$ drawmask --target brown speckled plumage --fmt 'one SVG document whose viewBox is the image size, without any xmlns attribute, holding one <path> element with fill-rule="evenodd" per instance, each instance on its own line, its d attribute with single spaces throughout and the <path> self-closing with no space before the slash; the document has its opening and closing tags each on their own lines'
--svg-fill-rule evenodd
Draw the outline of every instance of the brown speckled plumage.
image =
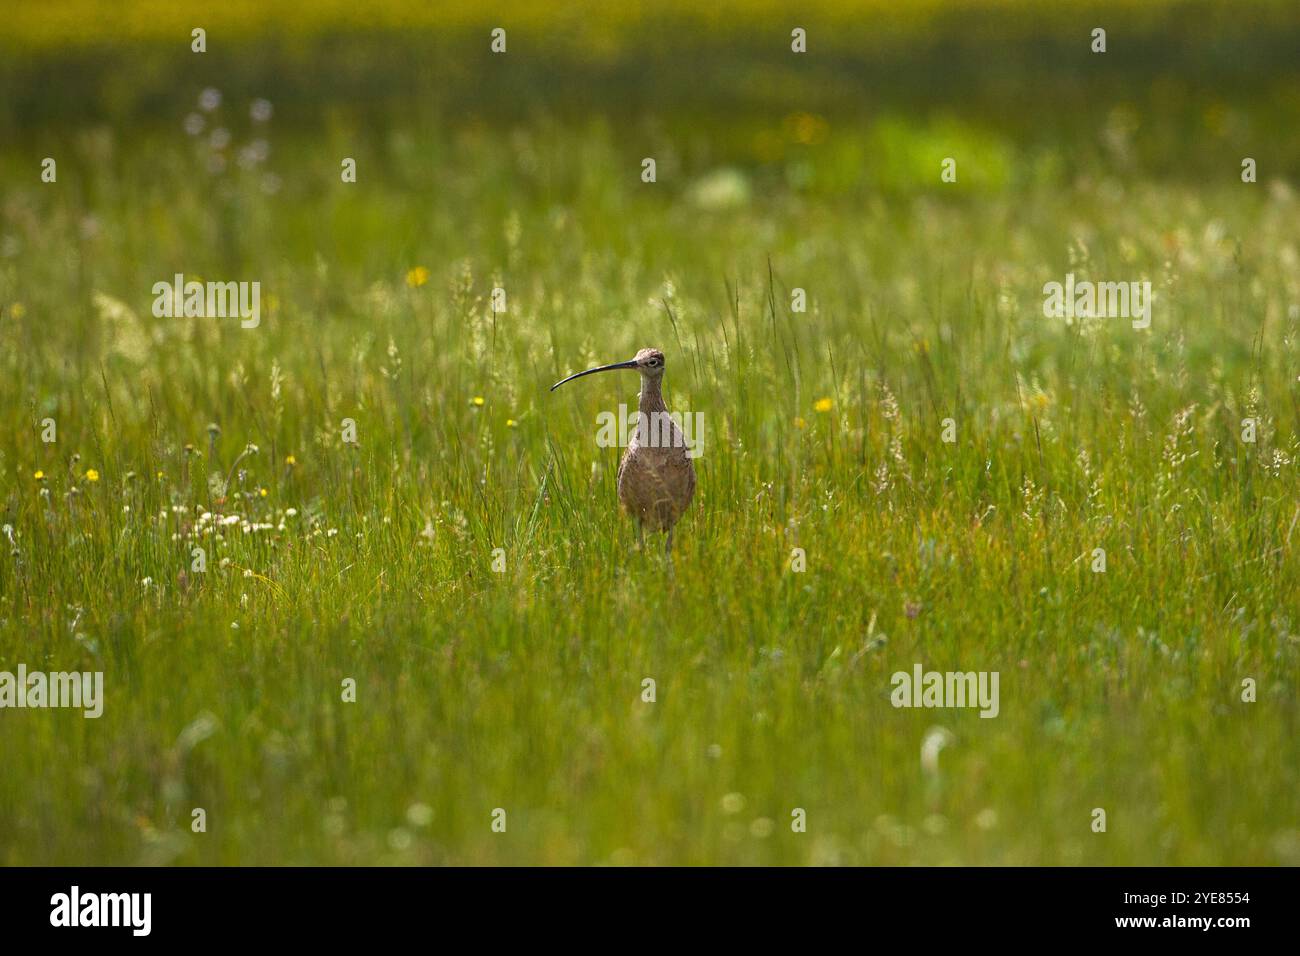
<svg viewBox="0 0 1300 956">
<path fill-rule="evenodd" d="M 664 372 L 664 355 L 657 349 L 648 348 L 640 350 L 632 361 L 581 372 L 571 378 L 597 371 L 625 368 L 637 370 L 641 376 L 638 425 L 629 437 L 628 446 L 619 466 L 617 485 L 620 502 L 632 517 L 637 520 L 639 538 L 643 528 L 667 532 L 666 551 L 671 552 L 673 529 L 691 502 L 696 488 L 696 474 L 681 428 L 670 417 L 662 396 L 661 384 Z"/>
</svg>

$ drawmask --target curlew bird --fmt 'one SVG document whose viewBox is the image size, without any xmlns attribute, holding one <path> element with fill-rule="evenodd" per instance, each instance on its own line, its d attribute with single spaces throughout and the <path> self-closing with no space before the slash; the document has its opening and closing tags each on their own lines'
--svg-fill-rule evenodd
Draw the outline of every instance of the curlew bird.
<svg viewBox="0 0 1300 956">
<path fill-rule="evenodd" d="M 620 502 L 637 522 L 638 544 L 643 544 L 645 527 L 667 533 L 665 552 L 670 562 L 674 526 L 692 500 L 696 486 L 695 470 L 681 429 L 669 415 L 662 396 L 661 384 L 665 368 L 664 354 L 659 349 L 647 348 L 639 351 L 633 360 L 597 367 L 571 375 L 552 386 L 551 391 L 574 379 L 598 372 L 634 368 L 642 375 L 637 426 L 629 440 L 618 470 L 617 486 Z"/>
</svg>

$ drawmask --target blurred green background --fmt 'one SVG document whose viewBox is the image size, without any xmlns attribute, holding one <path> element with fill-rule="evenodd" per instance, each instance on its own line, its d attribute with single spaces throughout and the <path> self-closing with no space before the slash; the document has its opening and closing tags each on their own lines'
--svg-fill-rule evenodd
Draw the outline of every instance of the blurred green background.
<svg viewBox="0 0 1300 956">
<path fill-rule="evenodd" d="M 0 862 L 9 863 L 908 863 L 1195 864 L 1300 862 L 1299 572 L 1291 545 L 1300 494 L 1299 7 L 1295 2 L 623 3 L 238 3 L 11 3 L 0 17 L 0 505 L 0 667 L 104 669 L 109 700 L 98 722 L 63 712 L 0 712 Z M 670 404 L 708 415 L 698 499 L 679 530 L 674 582 L 614 510 L 617 450 L 594 447 L 594 414 L 634 400 L 635 381 L 602 376 L 547 393 L 563 373 L 662 346 Z M 1044 319 L 1041 285 L 1070 271 L 1156 287 L 1153 329 Z M 1001 716 L 892 709 L 889 674 L 924 666 L 1002 673 Z M 151 316 L 152 283 L 173 276 L 262 281 L 262 327 Z M 937 724 L 952 737 L 935 770 L 919 759 Z M 209 545 L 209 571 L 189 573 L 191 545 Z M 358 420 L 361 444 L 340 443 L 342 418 Z M 511 812 L 508 836 L 488 829 L 496 806 Z M 358 183 L 340 183 L 340 158 L 357 158 Z M 1088 829 L 1095 806 L 1111 813 L 1108 835 Z M 58 418 L 58 444 L 38 440 L 43 417 Z M 43 157 L 58 157 L 58 183 L 39 181 Z M 209 833 L 190 831 L 192 807 L 209 810 Z M 357 679 L 357 704 L 339 701 L 341 677 Z M 489 52 L 491 28 L 507 29 L 507 54 Z M 1110 555 L 1105 576 L 1087 571 L 1096 546 Z M 1258 443 L 1238 439 L 1245 416 L 1259 419 Z M 793 806 L 808 809 L 808 832 L 789 831 Z M 1242 677 L 1258 680 L 1258 703 L 1239 700 Z M 937 441 L 946 416 L 957 419 L 959 442 Z M 790 52 L 793 27 L 807 29 L 808 54 Z M 958 158 L 958 182 L 939 181 L 945 156 Z M 659 701 L 640 701 L 643 677 L 659 680 Z M 1241 183 L 1244 156 L 1258 161 L 1259 183 Z M 495 547 L 507 550 L 508 574 L 488 570 Z M 645 156 L 659 162 L 654 186 L 639 181 Z M 206 28 L 207 53 L 190 52 L 192 28 Z M 497 284 L 510 295 L 504 314 L 487 304 Z M 808 290 L 808 312 L 791 311 L 792 288 Z M 791 571 L 792 548 L 807 549 L 808 572 Z M 1096 26 L 1107 29 L 1107 53 L 1089 51 Z"/>
<path fill-rule="evenodd" d="M 380 0 L 363 8 L 344 2 L 264 4 L 241 0 L 198 11 L 178 3 L 57 0 L 10 9 L 0 41 L 0 139 L 47 149 L 97 128 L 175 130 L 178 117 L 204 86 L 221 89 L 228 99 L 270 98 L 284 127 L 353 136 L 380 156 L 395 148 L 394 134 L 445 125 L 489 129 L 506 145 L 511 122 L 608 120 L 632 139 L 666 147 L 687 171 L 722 162 L 742 163 L 814 193 L 841 194 L 934 183 L 912 160 L 954 141 L 973 159 L 970 182 L 1012 187 L 1028 176 L 1066 181 L 1100 159 L 1116 171 L 1195 180 L 1235 158 L 1266 131 L 1261 167 L 1288 176 L 1300 165 L 1298 41 L 1300 13 L 1290 1 L 1040 3 L 1029 0 L 871 2 L 568 3 L 424 4 Z M 489 53 L 488 30 L 507 28 L 508 55 Z M 188 34 L 197 25 L 208 30 L 208 53 L 191 54 Z M 808 30 L 808 55 L 790 55 L 790 29 Z M 1089 52 L 1091 29 L 1108 30 L 1108 50 L 1101 56 Z"/>
</svg>

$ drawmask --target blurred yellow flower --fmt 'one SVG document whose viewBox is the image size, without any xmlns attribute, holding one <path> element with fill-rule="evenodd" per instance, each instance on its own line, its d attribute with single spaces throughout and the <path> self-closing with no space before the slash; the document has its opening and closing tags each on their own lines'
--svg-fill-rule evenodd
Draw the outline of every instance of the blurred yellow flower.
<svg viewBox="0 0 1300 956">
<path fill-rule="evenodd" d="M 100 475 L 96 469 L 88 469 L 85 473 L 85 479 L 89 482 L 93 483 L 99 481 Z"/>
<path fill-rule="evenodd" d="M 414 288 L 422 286 L 427 282 L 429 275 L 428 270 L 422 266 L 417 266 L 408 271 L 406 278 L 406 282 L 408 286 Z"/>
<path fill-rule="evenodd" d="M 297 462 L 296 457 L 291 454 L 286 456 L 285 460 L 285 464 L 290 467 L 296 466 Z"/>
<path fill-rule="evenodd" d="M 807 424 L 806 420 L 801 417 L 796 417 L 794 420 L 794 424 L 797 428 L 802 429 L 806 428 Z"/>
<path fill-rule="evenodd" d="M 506 419 L 506 427 L 513 428 L 517 426 L 517 422 L 513 419 Z"/>
<path fill-rule="evenodd" d="M 259 491 L 260 496 L 264 498 L 268 496 L 268 490 L 266 487 L 262 487 Z"/>
<path fill-rule="evenodd" d="M 14 302 L 11 306 L 11 317 L 16 320 L 20 320 L 25 316 L 26 312 L 25 306 L 20 302 Z"/>
<path fill-rule="evenodd" d="M 485 399 L 480 396 L 476 396 L 472 398 L 472 404 L 476 407 L 482 407 L 485 403 Z"/>
<path fill-rule="evenodd" d="M 787 116 L 784 124 L 788 135 L 795 141 L 802 144 L 819 144 L 826 140 L 829 130 L 829 124 L 823 117 L 801 112 Z"/>
<path fill-rule="evenodd" d="M 159 470 L 156 474 L 156 478 L 160 480 L 164 478 L 164 472 Z"/>
<path fill-rule="evenodd" d="M 46 476 L 43 470 L 36 470 L 33 476 L 36 481 L 44 481 Z"/>
<path fill-rule="evenodd" d="M 828 397 L 817 400 L 814 405 L 814 409 L 820 413 L 830 412 L 833 407 L 833 400 Z"/>
</svg>

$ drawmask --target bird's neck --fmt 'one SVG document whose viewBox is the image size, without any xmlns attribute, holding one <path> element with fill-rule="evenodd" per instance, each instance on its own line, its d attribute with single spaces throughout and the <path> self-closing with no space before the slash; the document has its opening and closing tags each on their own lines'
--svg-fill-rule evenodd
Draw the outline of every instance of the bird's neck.
<svg viewBox="0 0 1300 956">
<path fill-rule="evenodd" d="M 667 411 L 662 395 L 660 381 L 643 378 L 639 398 L 639 411 L 644 414 Z"/>
</svg>

